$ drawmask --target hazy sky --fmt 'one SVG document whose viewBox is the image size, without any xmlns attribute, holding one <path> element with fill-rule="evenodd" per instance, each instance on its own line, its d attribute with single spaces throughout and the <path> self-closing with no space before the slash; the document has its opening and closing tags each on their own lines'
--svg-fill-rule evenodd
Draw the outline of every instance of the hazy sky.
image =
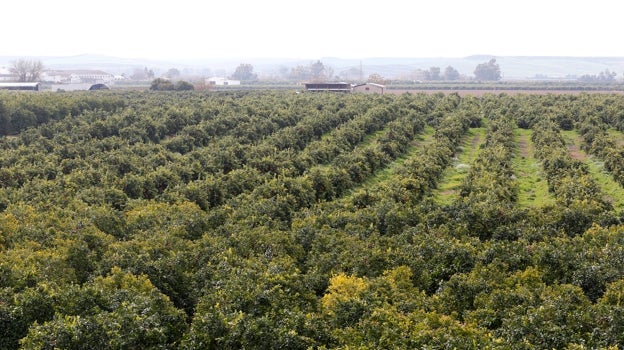
<svg viewBox="0 0 624 350">
<path fill-rule="evenodd" d="M 461 57 L 476 54 L 504 55 L 585 56 L 624 56 L 622 21 L 624 4 L 617 0 L 568 1 L 550 0 L 503 1 L 499 0 L 431 0 L 427 1 L 401 0 L 321 0 L 307 1 L 285 0 L 223 0 L 217 1 L 185 0 L 167 1 L 110 0 L 98 1 L 76 0 L 6 0 L 0 7 L 3 15 L 0 24 L 0 55 L 29 56 L 100 54 L 134 58 L 170 59 L 175 58 L 243 58 L 269 57 L 314 59 L 331 56 L 345 58 L 386 57 Z"/>
</svg>

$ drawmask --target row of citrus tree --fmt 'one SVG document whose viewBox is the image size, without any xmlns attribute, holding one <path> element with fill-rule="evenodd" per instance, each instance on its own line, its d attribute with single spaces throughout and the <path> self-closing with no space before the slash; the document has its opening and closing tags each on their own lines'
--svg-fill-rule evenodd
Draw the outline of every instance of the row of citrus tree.
<svg viewBox="0 0 624 350">
<path fill-rule="evenodd" d="M 570 192 L 591 183 L 569 154 L 558 130 L 577 124 L 589 104 L 609 123 L 616 121 L 618 99 L 610 96 L 505 96 L 461 97 L 455 94 L 381 96 L 269 93 L 141 93 L 117 97 L 132 102 L 117 112 L 84 111 L 85 123 L 77 114 L 46 123 L 4 140 L 0 156 L 11 180 L 0 187 L 0 348 L 359 348 L 565 348 L 622 346 L 622 244 L 623 230 L 618 216 L 591 191 Z M 535 144 L 553 192 L 562 199 L 555 205 L 535 208 L 516 207 L 515 183 L 509 163 L 514 155 L 513 123 L 533 128 Z M 486 141 L 463 186 L 459 199 L 449 205 L 439 204 L 430 196 L 471 126 L 487 125 Z M 235 150 L 230 172 L 210 161 L 218 146 Z M 209 137 L 189 138 L 189 149 L 168 147 L 168 141 L 208 129 Z M 135 176 L 138 196 L 129 196 L 126 179 Z M 106 127 L 101 135 L 87 132 L 97 120 Z M 140 135 L 149 125 L 160 125 L 152 138 Z M 108 98 L 114 94 L 88 95 L 92 98 Z M 55 95 L 50 94 L 46 103 L 54 103 Z"/>
</svg>

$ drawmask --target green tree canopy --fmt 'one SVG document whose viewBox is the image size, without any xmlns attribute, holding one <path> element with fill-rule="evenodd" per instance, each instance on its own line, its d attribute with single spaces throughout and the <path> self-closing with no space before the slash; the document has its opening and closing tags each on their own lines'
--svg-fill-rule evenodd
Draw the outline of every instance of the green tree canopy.
<svg viewBox="0 0 624 350">
<path fill-rule="evenodd" d="M 194 85 L 186 81 L 178 81 L 175 85 L 175 90 L 178 91 L 187 91 L 194 90 Z"/>
<path fill-rule="evenodd" d="M 23 348 L 40 349 L 64 348 L 68 349 L 93 348 L 152 348 L 169 348 L 180 339 L 187 327 L 184 313 L 173 306 L 168 297 L 155 288 L 146 276 L 135 276 L 129 273 L 124 273 L 120 268 L 114 267 L 108 277 L 98 277 L 92 282 L 81 287 L 73 286 L 59 292 L 56 314 L 52 320 L 33 324 L 28 333 L 21 341 Z"/>
<path fill-rule="evenodd" d="M 162 78 L 158 78 L 154 80 L 153 80 L 150 87 L 150 90 L 156 91 L 160 91 L 175 90 L 175 86 L 170 80 Z"/>
</svg>

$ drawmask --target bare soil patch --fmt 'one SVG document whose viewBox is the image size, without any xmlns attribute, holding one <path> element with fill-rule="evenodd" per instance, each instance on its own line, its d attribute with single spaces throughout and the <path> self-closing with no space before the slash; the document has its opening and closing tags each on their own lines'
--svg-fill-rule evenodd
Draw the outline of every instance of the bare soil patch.
<svg viewBox="0 0 624 350">
<path fill-rule="evenodd" d="M 569 153 L 572 158 L 577 160 L 584 161 L 586 158 L 586 156 L 584 152 L 582 152 L 576 144 L 570 144 L 566 147 L 568 147 Z"/>
<path fill-rule="evenodd" d="M 480 142 L 480 138 L 479 134 L 475 134 L 472 140 L 472 149 L 475 150 L 478 146 Z"/>
<path fill-rule="evenodd" d="M 519 139 L 518 144 L 520 155 L 524 158 L 528 157 L 529 156 L 528 147 L 528 141 L 526 136 L 525 135 L 521 135 Z"/>
<path fill-rule="evenodd" d="M 449 190 L 445 190 L 439 193 L 444 196 L 452 195 L 458 192 L 456 191 L 458 190 L 450 189 Z"/>
</svg>

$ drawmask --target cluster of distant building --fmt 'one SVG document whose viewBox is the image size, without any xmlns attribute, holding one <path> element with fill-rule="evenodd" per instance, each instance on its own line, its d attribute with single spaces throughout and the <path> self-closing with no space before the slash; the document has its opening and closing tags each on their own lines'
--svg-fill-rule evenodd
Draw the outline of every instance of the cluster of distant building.
<svg viewBox="0 0 624 350">
<path fill-rule="evenodd" d="M 61 84 L 102 83 L 111 83 L 124 77 L 117 77 L 112 74 L 99 70 L 46 70 L 41 72 L 40 79 L 41 82 Z M 0 68 L 0 81 L 7 82 L 15 81 L 18 77 L 5 68 Z"/>
<path fill-rule="evenodd" d="M 108 86 L 126 78 L 122 76 L 118 76 L 99 70 L 46 70 L 41 72 L 39 82 L 17 82 L 17 76 L 13 74 L 6 68 L 0 68 L 0 89 L 19 90 L 39 90 L 42 83 L 49 87 L 54 91 L 92 90 L 97 89 L 108 89 Z M 305 91 L 317 92 L 366 93 L 372 93 L 383 94 L 385 90 L 384 85 L 374 83 L 356 84 L 341 82 L 328 82 L 324 83 L 305 83 Z M 205 79 L 205 83 L 210 86 L 234 86 L 241 85 L 241 81 L 222 77 L 212 77 Z"/>
<path fill-rule="evenodd" d="M 114 75 L 100 70 L 47 70 L 41 73 L 41 81 L 59 84 L 82 84 L 89 83 L 94 84 L 99 83 L 108 84 L 113 82 L 117 79 Z"/>
<path fill-rule="evenodd" d="M 99 70 L 44 70 L 40 76 L 40 82 L 55 85 L 71 85 L 98 84 L 112 84 L 115 82 L 127 79 L 125 76 L 118 76 Z M 229 79 L 224 77 L 210 77 L 205 80 L 207 85 L 220 86 L 233 86 L 242 84 L 240 80 Z M 0 83 L 17 81 L 17 76 L 5 68 L 0 68 Z"/>
<path fill-rule="evenodd" d="M 6 68 L 0 68 L 0 88 L 12 90 L 39 90 L 40 84 L 44 83 L 51 86 L 52 90 L 82 90 L 107 89 L 109 85 L 120 79 L 125 79 L 122 77 L 117 77 L 112 74 L 99 70 L 46 70 L 41 72 L 39 82 L 17 82 L 17 76 L 13 74 Z"/>
</svg>

